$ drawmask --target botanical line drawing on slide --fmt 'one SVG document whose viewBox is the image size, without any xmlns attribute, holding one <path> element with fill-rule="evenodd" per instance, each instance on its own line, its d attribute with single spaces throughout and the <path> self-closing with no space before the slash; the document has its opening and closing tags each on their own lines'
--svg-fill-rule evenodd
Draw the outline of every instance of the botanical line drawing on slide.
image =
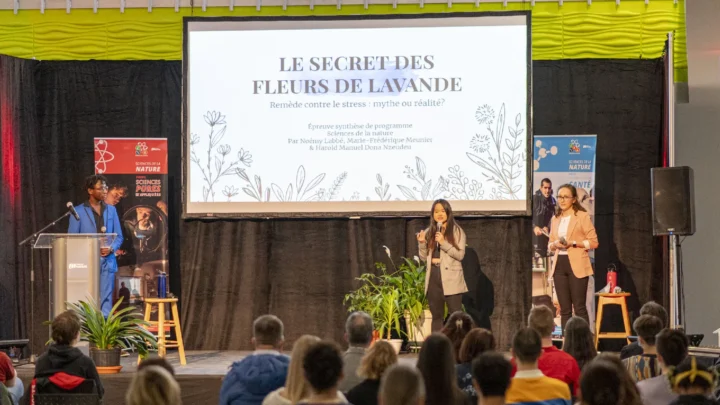
<svg viewBox="0 0 720 405">
<path fill-rule="evenodd" d="M 259 202 L 268 202 L 272 201 L 285 202 L 334 201 L 339 195 L 341 189 L 349 174 L 346 171 L 341 173 L 333 182 L 328 189 L 322 188 L 318 188 L 326 177 L 326 173 L 322 173 L 307 181 L 305 167 L 301 164 L 297 170 L 295 178 L 295 183 L 288 183 L 287 187 L 282 187 L 276 183 L 272 183 L 263 189 L 263 182 L 261 176 L 255 175 L 251 178 L 244 168 L 237 167 L 235 172 L 246 184 L 242 187 L 242 191 L 247 195 Z"/>
<path fill-rule="evenodd" d="M 226 132 L 227 127 L 225 117 L 221 112 L 213 111 L 208 111 L 203 117 L 205 121 L 210 127 L 207 144 L 207 159 L 204 163 L 196 151 L 196 146 L 201 143 L 201 139 L 199 135 L 193 133 L 190 140 L 191 154 L 190 160 L 201 170 L 203 178 L 203 201 L 207 202 L 215 199 L 215 189 L 214 189 L 221 177 L 235 173 L 235 169 L 241 164 L 250 167 L 252 163 L 252 155 L 247 151 L 241 148 L 238 152 L 236 160 L 231 160 L 227 157 L 232 153 L 232 147 L 228 144 L 219 144 Z M 230 200 L 232 196 L 237 195 L 238 191 L 227 187 L 221 192 Z"/>
</svg>

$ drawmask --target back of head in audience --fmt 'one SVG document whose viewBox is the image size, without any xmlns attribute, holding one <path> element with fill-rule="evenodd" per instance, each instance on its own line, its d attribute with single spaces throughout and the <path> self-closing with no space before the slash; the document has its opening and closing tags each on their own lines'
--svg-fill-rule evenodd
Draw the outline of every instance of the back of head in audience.
<svg viewBox="0 0 720 405">
<path fill-rule="evenodd" d="M 358 371 L 358 375 L 366 379 L 375 380 L 379 380 L 387 369 L 398 362 L 398 358 L 395 350 L 389 342 L 383 340 L 379 340 L 374 343 L 366 353 L 362 359 Z"/>
<path fill-rule="evenodd" d="M 310 387 L 304 375 L 303 361 L 308 351 L 312 346 L 321 341 L 318 337 L 310 335 L 303 335 L 294 343 L 285 384 L 285 388 L 284 392 L 286 397 L 293 405 L 310 394 Z"/>
<path fill-rule="evenodd" d="M 667 324 L 668 320 L 668 315 L 666 310 L 659 304 L 653 301 L 649 301 L 642 306 L 640 310 L 640 315 L 651 315 L 659 318 L 664 328 Z"/>
<path fill-rule="evenodd" d="M 687 357 L 688 353 L 689 341 L 685 333 L 679 330 L 663 329 L 656 337 L 656 348 L 659 359 L 665 367 L 673 367 L 677 366 Z"/>
<path fill-rule="evenodd" d="M 539 333 L 535 329 L 529 328 L 524 328 L 517 332 L 514 336 L 512 344 L 512 353 L 518 363 L 518 367 L 523 366 L 529 366 L 536 364 L 542 352 L 542 341 Z"/>
<path fill-rule="evenodd" d="M 420 371 L 424 379 L 426 391 L 426 405 L 450 405 L 456 402 L 463 394 L 457 385 L 453 347 L 449 339 L 445 335 L 438 333 L 434 333 L 425 340 L 420 351 L 417 363 L 417 367 Z"/>
<path fill-rule="evenodd" d="M 502 354 L 490 351 L 480 354 L 472 363 L 472 367 L 473 383 L 479 396 L 484 398 L 493 397 L 504 397 L 510 385 L 511 379 L 512 365 Z"/>
<path fill-rule="evenodd" d="M 654 346 L 656 336 L 663 328 L 663 323 L 658 317 L 651 315 L 642 315 L 634 321 L 633 326 L 640 340 L 640 345 Z"/>
<path fill-rule="evenodd" d="M 555 328 L 555 324 L 552 310 L 543 304 L 532 308 L 528 317 L 528 327 L 536 331 L 543 338 L 550 338 Z"/>
<path fill-rule="evenodd" d="M 616 366 L 611 362 L 602 359 L 598 359 L 589 363 L 582 373 L 580 384 L 580 388 L 583 405 L 624 405 L 623 399 L 623 393 L 621 377 L 617 372 Z"/>
<path fill-rule="evenodd" d="M 342 376 L 343 363 L 339 347 L 333 342 L 322 341 L 314 344 L 309 348 L 303 360 L 303 366 L 304 374 L 314 393 L 336 392 L 338 383 Z"/>
<path fill-rule="evenodd" d="M 281 350 L 284 340 L 284 327 L 282 321 L 277 317 L 273 315 L 263 315 L 256 319 L 253 324 L 253 342 L 256 349 L 264 349 L 271 348 Z"/>
<path fill-rule="evenodd" d="M 156 366 L 164 368 L 167 371 L 174 377 L 175 374 L 174 369 L 166 359 L 162 357 L 156 356 L 150 357 L 145 359 L 138 365 L 137 370 L 138 371 L 150 366 Z"/>
<path fill-rule="evenodd" d="M 571 355 L 577 362 L 581 370 L 593 359 L 597 356 L 593 335 L 588 324 L 583 318 L 577 317 L 571 317 L 567 323 L 564 332 L 563 351 Z"/>
<path fill-rule="evenodd" d="M 347 341 L 352 346 L 368 347 L 372 340 L 373 326 L 372 318 L 366 313 L 361 311 L 357 311 L 350 314 L 346 320 L 345 331 Z"/>
<path fill-rule="evenodd" d="M 491 331 L 483 328 L 475 328 L 468 333 L 461 344 L 459 355 L 459 363 L 468 363 L 481 354 L 487 351 L 495 350 L 495 340 Z"/>
<path fill-rule="evenodd" d="M 63 312 L 55 317 L 51 324 L 51 337 L 54 342 L 59 345 L 71 345 L 75 344 L 79 337 L 81 326 L 79 319 L 73 311 L 68 310 L 68 311 Z"/>
<path fill-rule="evenodd" d="M 450 316 L 440 332 L 449 338 L 453 346 L 455 359 L 459 362 L 459 355 L 460 347 L 465 337 L 475 326 L 471 317 L 466 313 L 462 311 L 457 311 L 450 315 Z"/>
<path fill-rule="evenodd" d="M 393 365 L 384 374 L 381 380 L 379 398 L 380 405 L 424 405 L 426 393 L 423 377 L 418 369 L 404 365 Z"/>
<path fill-rule="evenodd" d="M 598 355 L 594 361 L 604 361 L 612 366 L 620 380 L 621 388 L 622 405 L 642 405 L 642 402 L 639 391 L 635 382 L 632 378 L 627 368 L 617 354 L 606 352 Z"/>
<path fill-rule="evenodd" d="M 673 390 L 680 395 L 710 395 L 717 382 L 715 374 L 710 371 L 710 369 L 703 365 L 698 363 L 695 356 L 689 356 L 681 362 L 678 366 L 671 369 L 669 376 Z"/>
<path fill-rule="evenodd" d="M 130 384 L 125 398 L 127 405 L 181 405 L 181 400 L 180 389 L 178 384 L 167 370 L 158 366 L 147 366 L 135 374 Z"/>
</svg>

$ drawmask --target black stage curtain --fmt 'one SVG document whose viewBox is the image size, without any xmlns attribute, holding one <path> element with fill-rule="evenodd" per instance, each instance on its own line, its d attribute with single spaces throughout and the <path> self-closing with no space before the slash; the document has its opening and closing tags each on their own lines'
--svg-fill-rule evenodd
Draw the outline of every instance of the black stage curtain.
<svg viewBox="0 0 720 405">
<path fill-rule="evenodd" d="M 35 77 L 38 130 L 22 134 L 38 142 L 22 154 L 37 161 L 36 187 L 22 194 L 34 194 L 42 200 L 42 209 L 32 213 L 37 224 L 47 222 L 62 212 L 65 201 L 83 199 L 82 179 L 93 171 L 92 137 L 127 136 L 168 137 L 170 148 L 170 215 L 172 222 L 170 248 L 172 291 L 180 295 L 184 338 L 187 349 L 237 350 L 250 348 L 252 319 L 266 312 L 278 315 L 285 323 L 288 342 L 307 332 L 342 342 L 344 318 L 343 297 L 354 285 L 353 278 L 372 269 L 374 261 L 388 261 L 382 246 L 387 245 L 395 259 L 416 254 L 414 234 L 427 223 L 422 219 L 306 220 L 181 220 L 180 142 L 181 62 L 90 62 L 43 62 L 36 65 Z M 601 247 L 598 251 L 598 280 L 604 280 L 607 262 L 619 263 L 623 285 L 642 301 L 655 298 L 651 286 L 662 281 L 651 264 L 656 250 L 651 236 L 649 168 L 658 165 L 662 114 L 662 67 L 660 61 L 575 60 L 534 63 L 535 134 L 599 134 L 596 218 Z M 530 306 L 531 223 L 529 218 L 475 218 L 459 220 L 468 235 L 468 244 L 477 250 L 482 267 L 495 286 L 496 306 L 491 322 L 502 348 L 508 347 L 511 335 L 523 324 Z M 47 269 L 45 263 L 38 278 L 39 302 L 47 303 Z M 46 339 L 46 331 L 36 332 L 36 349 Z M 38 312 L 36 324 L 48 317 L 46 308 Z M 20 306 L 27 312 L 30 303 L 23 299 Z"/>
</svg>

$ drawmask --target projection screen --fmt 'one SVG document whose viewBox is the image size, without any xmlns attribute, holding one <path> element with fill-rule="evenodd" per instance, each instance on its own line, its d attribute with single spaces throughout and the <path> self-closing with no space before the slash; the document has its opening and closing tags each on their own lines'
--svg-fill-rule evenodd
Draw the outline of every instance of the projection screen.
<svg viewBox="0 0 720 405">
<path fill-rule="evenodd" d="M 530 12 L 362 16 L 250 18 L 186 18 L 184 22 L 183 145 L 184 217 L 320 217 L 428 215 L 432 200 L 448 199 L 457 215 L 530 215 L 531 58 Z"/>
</svg>

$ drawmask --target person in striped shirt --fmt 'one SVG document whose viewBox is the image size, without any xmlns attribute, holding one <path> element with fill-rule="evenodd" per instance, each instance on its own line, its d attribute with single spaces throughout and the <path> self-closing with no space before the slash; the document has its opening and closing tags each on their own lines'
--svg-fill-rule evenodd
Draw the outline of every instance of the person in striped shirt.
<svg viewBox="0 0 720 405">
<path fill-rule="evenodd" d="M 556 405 L 571 405 L 572 401 L 569 386 L 562 381 L 545 376 L 538 367 L 538 360 L 542 352 L 542 340 L 537 331 L 526 327 L 515 334 L 512 345 L 512 353 L 517 365 L 517 371 L 514 376 L 506 396 L 506 404 Z"/>
</svg>

